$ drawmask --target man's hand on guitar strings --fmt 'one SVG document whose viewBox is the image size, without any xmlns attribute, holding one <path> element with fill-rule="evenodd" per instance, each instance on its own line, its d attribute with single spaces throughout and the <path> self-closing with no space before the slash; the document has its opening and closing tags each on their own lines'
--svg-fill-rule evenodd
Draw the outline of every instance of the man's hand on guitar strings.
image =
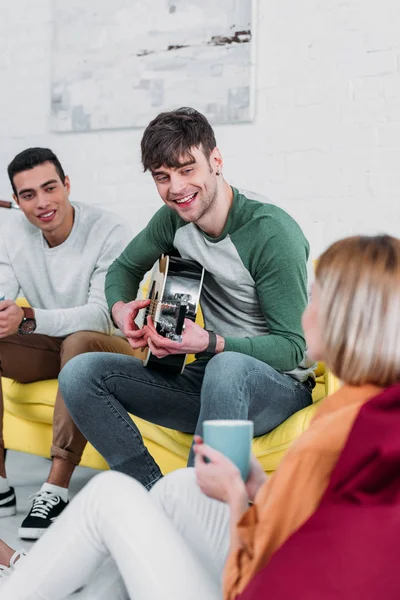
<svg viewBox="0 0 400 600">
<path fill-rule="evenodd" d="M 125 336 L 128 342 L 133 349 L 143 348 L 147 346 L 147 332 L 145 327 L 139 329 L 135 322 L 136 317 L 139 311 L 149 305 L 151 301 L 149 299 L 145 300 L 136 300 L 128 303 L 118 302 L 112 307 L 112 315 L 115 323 Z"/>
<path fill-rule="evenodd" d="M 158 358 L 163 358 L 172 354 L 195 354 L 206 350 L 209 342 L 209 334 L 201 327 L 189 319 L 185 319 L 185 327 L 182 336 L 182 342 L 175 342 L 158 334 L 154 326 L 152 319 L 148 315 L 147 324 L 143 328 L 146 332 L 147 340 L 147 344 L 153 354 Z"/>
</svg>

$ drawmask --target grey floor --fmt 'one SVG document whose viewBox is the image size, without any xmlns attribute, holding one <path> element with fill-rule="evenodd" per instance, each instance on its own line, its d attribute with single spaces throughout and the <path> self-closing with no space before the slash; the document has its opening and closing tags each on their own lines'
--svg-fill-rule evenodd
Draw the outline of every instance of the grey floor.
<svg viewBox="0 0 400 600">
<path fill-rule="evenodd" d="M 51 462 L 43 458 L 23 453 L 10 451 L 7 455 L 6 463 L 7 475 L 11 485 L 15 487 L 17 499 L 17 515 L 12 517 L 6 517 L 0 518 L 0 538 L 12 547 L 18 549 L 22 547 L 27 550 L 32 546 L 32 542 L 22 541 L 18 538 L 18 529 L 29 508 L 28 501 L 29 496 L 39 490 L 48 475 Z M 70 498 L 74 496 L 98 471 L 83 467 L 79 467 L 75 470 L 70 487 Z"/>
</svg>

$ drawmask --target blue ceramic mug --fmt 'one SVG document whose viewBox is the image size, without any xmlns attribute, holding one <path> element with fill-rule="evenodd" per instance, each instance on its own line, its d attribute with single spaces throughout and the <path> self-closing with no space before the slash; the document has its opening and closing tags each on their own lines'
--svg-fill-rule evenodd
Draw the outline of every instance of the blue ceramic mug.
<svg viewBox="0 0 400 600">
<path fill-rule="evenodd" d="M 246 481 L 249 475 L 254 425 L 252 421 L 242 420 L 207 420 L 203 422 L 203 437 L 204 443 L 223 454 L 233 462 L 239 469 L 243 480 Z"/>
</svg>

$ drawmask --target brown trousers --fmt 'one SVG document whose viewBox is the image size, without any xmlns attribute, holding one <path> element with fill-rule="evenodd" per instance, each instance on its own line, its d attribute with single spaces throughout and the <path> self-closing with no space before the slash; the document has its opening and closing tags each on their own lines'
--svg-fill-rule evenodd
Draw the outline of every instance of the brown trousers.
<svg viewBox="0 0 400 600">
<path fill-rule="evenodd" d="M 80 354 L 91 352 L 110 352 L 138 356 L 137 351 L 133 350 L 124 338 L 86 331 L 81 331 L 62 338 L 38 334 L 24 335 L 16 334 L 0 339 L 0 447 L 4 446 L 2 434 L 3 415 L 4 411 L 1 381 L 1 376 L 13 379 L 21 383 L 27 383 L 56 378 L 63 367 L 70 359 Z M 53 423 L 53 444 L 51 448 L 51 456 L 63 458 L 78 466 L 86 444 L 86 440 L 74 423 L 66 407 L 59 389 L 56 396 Z"/>
</svg>

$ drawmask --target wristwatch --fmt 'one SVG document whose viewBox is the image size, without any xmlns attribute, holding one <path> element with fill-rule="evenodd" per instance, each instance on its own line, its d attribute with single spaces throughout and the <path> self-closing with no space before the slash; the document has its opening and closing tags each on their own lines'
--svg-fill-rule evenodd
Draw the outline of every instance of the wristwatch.
<svg viewBox="0 0 400 600">
<path fill-rule="evenodd" d="M 18 333 L 24 335 L 28 334 L 32 334 L 36 329 L 36 321 L 33 309 L 29 307 L 22 307 L 24 314 L 24 316 L 20 324 L 18 329 Z"/>
<path fill-rule="evenodd" d="M 205 351 L 205 353 L 211 355 L 215 355 L 216 353 L 217 340 L 217 336 L 214 331 L 209 330 L 205 330 L 208 332 L 209 336 L 209 342 L 207 347 Z"/>
</svg>

